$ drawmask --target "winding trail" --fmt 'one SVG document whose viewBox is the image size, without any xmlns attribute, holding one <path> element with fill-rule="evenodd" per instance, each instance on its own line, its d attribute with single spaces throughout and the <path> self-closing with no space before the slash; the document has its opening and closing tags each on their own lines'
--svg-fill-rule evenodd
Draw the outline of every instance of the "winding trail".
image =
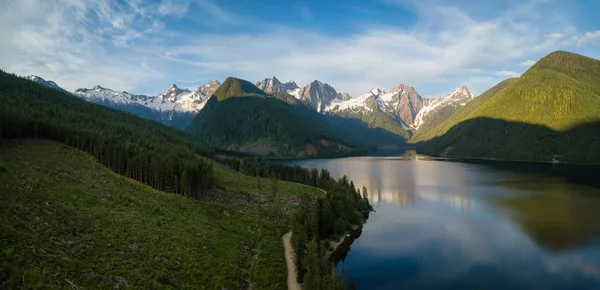
<svg viewBox="0 0 600 290">
<path fill-rule="evenodd" d="M 293 249 L 291 242 L 292 232 L 290 231 L 282 236 L 282 240 L 285 253 L 285 257 L 287 266 L 288 274 L 288 290 L 301 290 L 301 286 L 296 279 L 297 275 L 295 266 L 293 258 L 294 254 Z"/>
</svg>

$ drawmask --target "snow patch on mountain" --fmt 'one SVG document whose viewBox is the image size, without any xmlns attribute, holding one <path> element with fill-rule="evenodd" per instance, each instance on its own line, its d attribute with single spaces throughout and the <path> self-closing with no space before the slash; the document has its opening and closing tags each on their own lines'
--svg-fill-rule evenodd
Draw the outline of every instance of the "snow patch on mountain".
<svg viewBox="0 0 600 290">
<path fill-rule="evenodd" d="M 368 104 L 368 99 L 373 96 L 372 92 L 369 92 L 358 97 L 350 99 L 345 101 L 339 100 L 333 102 L 326 107 L 324 111 L 327 112 L 343 111 L 350 110 L 362 110 L 367 112 L 371 112 L 373 111 Z"/>
<path fill-rule="evenodd" d="M 398 93 L 393 91 L 387 92 L 382 90 L 378 88 L 372 88 L 369 92 L 360 96 L 355 98 L 351 98 L 347 100 L 336 100 L 326 107 L 326 112 L 342 111 L 350 109 L 353 110 L 363 110 L 367 112 L 372 112 L 373 110 L 370 104 L 369 99 L 374 99 L 377 105 L 377 107 L 380 111 L 384 111 L 391 110 L 392 106 L 391 104 L 394 100 L 394 96 Z"/>
<path fill-rule="evenodd" d="M 295 88 L 297 89 L 289 90 L 286 92 L 291 95 L 297 99 L 301 99 L 299 92 L 300 92 L 301 88 Z"/>
<path fill-rule="evenodd" d="M 56 84 L 55 82 L 50 80 L 46 80 L 41 77 L 33 75 L 30 75 L 26 77 L 25 78 L 31 81 L 33 81 L 39 84 L 61 91 L 69 93 L 69 92 L 64 89 Z"/>
<path fill-rule="evenodd" d="M 465 106 L 469 102 L 475 98 L 475 97 L 469 90 L 465 85 L 452 91 L 446 95 L 437 99 L 433 99 L 425 106 L 420 110 L 415 118 L 415 122 L 412 126 L 414 130 L 416 130 L 425 123 L 425 118 L 430 115 L 438 111 L 443 108 L 450 106 L 456 107 L 459 106 Z"/>
<path fill-rule="evenodd" d="M 213 80 L 205 85 L 201 85 L 192 91 L 186 88 L 182 89 L 173 84 L 164 92 L 155 96 L 138 95 L 129 93 L 124 91 L 121 92 L 102 87 L 98 85 L 90 89 L 83 88 L 75 90 L 74 94 L 90 101 L 111 103 L 125 105 L 139 105 L 147 107 L 156 111 L 165 112 L 169 111 L 187 113 L 198 113 L 205 105 L 212 94 L 220 84 L 215 80 Z"/>
</svg>

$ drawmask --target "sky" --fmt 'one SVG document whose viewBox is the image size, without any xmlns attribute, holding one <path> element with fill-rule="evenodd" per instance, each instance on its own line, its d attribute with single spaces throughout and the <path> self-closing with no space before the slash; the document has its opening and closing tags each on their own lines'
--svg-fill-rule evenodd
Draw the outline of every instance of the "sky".
<svg viewBox="0 0 600 290">
<path fill-rule="evenodd" d="M 315 79 L 331 84 L 338 91 L 358 96 L 376 87 L 387 91 L 398 84 L 412 85 L 423 97 L 438 97 L 465 84 L 478 95 L 503 79 L 519 76 L 544 55 L 556 50 L 565 50 L 600 59 L 600 0 L 364 0 L 289 0 L 5 0 L 0 0 L 0 69 L 20 75 L 38 75 L 69 90 L 96 85 L 140 94 L 155 95 L 166 90 L 173 82 L 181 87 L 193 88 L 214 78 L 222 82 L 229 75 L 255 82 L 274 75 L 282 81 L 295 80 L 300 87 Z"/>
</svg>

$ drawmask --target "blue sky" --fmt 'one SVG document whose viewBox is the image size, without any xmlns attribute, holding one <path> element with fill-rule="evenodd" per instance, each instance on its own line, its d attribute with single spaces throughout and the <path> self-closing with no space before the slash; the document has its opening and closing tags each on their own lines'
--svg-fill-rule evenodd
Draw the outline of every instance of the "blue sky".
<svg viewBox="0 0 600 290">
<path fill-rule="evenodd" d="M 278 0 L 114 0 L 0 0 L 0 68 L 21 75 L 34 74 L 54 81 L 68 90 L 97 85 L 137 93 L 155 95 L 165 90 L 172 83 L 191 88 L 215 78 L 222 81 L 228 76 L 235 76 L 255 82 L 274 75 L 283 81 L 294 80 L 301 86 L 314 79 L 329 83 L 337 89 L 357 96 L 376 86 L 387 91 L 399 83 L 413 85 L 422 96 L 440 96 L 461 85 L 468 85 L 474 93 L 479 94 L 503 79 L 521 74 L 535 61 L 558 48 L 600 59 L 600 0 L 480 0 L 377 0 L 369 1 L 347 0 L 284 1 Z"/>
</svg>

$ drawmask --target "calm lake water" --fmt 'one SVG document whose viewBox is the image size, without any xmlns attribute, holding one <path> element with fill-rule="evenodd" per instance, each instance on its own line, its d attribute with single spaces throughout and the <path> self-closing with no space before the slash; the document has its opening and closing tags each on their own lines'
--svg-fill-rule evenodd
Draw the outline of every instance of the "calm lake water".
<svg viewBox="0 0 600 290">
<path fill-rule="evenodd" d="M 387 157 L 355 157 L 341 159 L 296 161 L 291 163 L 310 168 L 325 168 L 337 176 L 347 175 L 358 187 L 366 186 L 375 211 L 364 226 L 361 236 L 353 243 L 347 257 L 337 265 L 338 272 L 343 267 L 346 277 L 353 277 L 359 289 L 600 289 L 600 190 L 593 185 L 580 183 L 582 173 L 599 172 L 597 167 L 555 169 L 552 165 L 537 165 L 530 168 L 525 164 L 507 164 L 495 166 L 447 161 L 406 160 Z"/>
</svg>

